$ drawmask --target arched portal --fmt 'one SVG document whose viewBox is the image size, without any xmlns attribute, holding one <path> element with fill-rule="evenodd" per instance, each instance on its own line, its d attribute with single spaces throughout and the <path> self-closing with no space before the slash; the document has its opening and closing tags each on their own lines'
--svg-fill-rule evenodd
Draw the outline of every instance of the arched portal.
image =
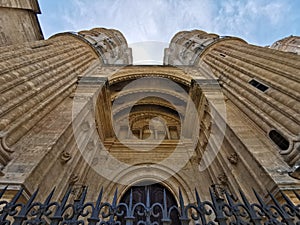
<svg viewBox="0 0 300 225">
<path fill-rule="evenodd" d="M 211 182 L 206 172 L 200 175 L 199 165 L 203 158 L 204 152 L 212 152 L 206 149 L 210 140 L 216 136 L 210 135 L 212 129 L 220 129 L 212 124 L 214 115 L 210 108 L 212 102 L 217 99 L 218 108 L 223 97 L 218 90 L 215 83 L 200 72 L 195 79 L 187 68 L 148 66 L 129 66 L 117 69 L 107 66 L 107 79 L 97 78 L 102 85 L 98 97 L 95 101 L 95 127 L 99 135 L 98 142 L 101 147 L 94 154 L 91 164 L 93 168 L 111 182 L 126 185 L 136 182 L 135 177 L 150 179 L 154 178 L 161 182 L 165 181 L 178 173 L 186 180 L 188 171 L 204 179 L 207 188 Z M 95 79 L 96 75 L 92 76 L 82 86 L 83 94 L 86 90 L 86 83 Z M 207 91 L 212 98 L 210 103 L 206 96 Z M 189 189 L 194 189 L 193 180 L 189 184 Z M 214 138 L 214 147 L 216 139 L 220 142 L 220 138 Z M 94 88 L 98 86 L 93 81 Z M 96 132 L 94 132 L 95 138 L 97 138 Z M 157 168 L 164 168 L 158 171 Z M 152 72 L 147 74 L 148 70 Z"/>
<path fill-rule="evenodd" d="M 162 221 L 163 217 L 161 208 L 159 206 L 155 207 L 152 206 L 157 203 L 164 207 L 164 199 L 166 200 L 167 208 L 171 212 L 170 217 L 171 221 L 171 225 L 180 225 L 179 216 L 177 210 L 176 211 L 177 204 L 176 200 L 172 193 L 164 186 L 158 183 L 147 182 L 143 182 L 131 187 L 125 192 L 120 201 L 129 205 L 130 201 L 132 201 L 133 209 L 136 204 L 141 203 L 147 207 L 153 208 L 153 211 L 148 214 L 146 213 L 140 213 L 145 211 L 143 206 L 138 206 L 134 212 L 134 219 L 133 224 L 135 225 L 139 223 L 139 221 L 150 221 L 153 225 L 155 221 L 157 224 L 162 225 L 163 223 Z M 120 217 L 119 220 L 122 224 L 126 224 L 126 221 L 124 217 Z"/>
</svg>

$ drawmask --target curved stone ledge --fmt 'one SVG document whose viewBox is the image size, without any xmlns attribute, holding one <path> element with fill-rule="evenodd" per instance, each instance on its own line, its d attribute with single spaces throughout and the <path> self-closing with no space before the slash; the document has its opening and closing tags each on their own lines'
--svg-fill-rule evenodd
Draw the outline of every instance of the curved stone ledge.
<svg viewBox="0 0 300 225">
<path fill-rule="evenodd" d="M 228 40 L 235 40 L 240 41 L 246 43 L 245 41 L 239 38 L 226 36 L 220 36 L 216 34 L 207 33 L 203 31 L 199 30 L 193 30 L 191 31 L 183 31 L 176 34 L 172 39 L 169 48 L 165 48 L 164 63 L 166 65 L 194 65 L 198 60 L 203 53 L 212 46 L 221 41 Z"/>
<path fill-rule="evenodd" d="M 131 48 L 128 48 L 127 42 L 125 38 L 121 33 L 122 32 L 112 29 L 98 28 L 94 28 L 94 29 L 77 32 L 69 32 L 57 34 L 51 37 L 51 39 L 59 36 L 66 35 L 72 36 L 82 41 L 90 46 L 95 52 L 104 64 L 112 64 L 127 65 L 132 64 L 132 53 Z"/>
</svg>

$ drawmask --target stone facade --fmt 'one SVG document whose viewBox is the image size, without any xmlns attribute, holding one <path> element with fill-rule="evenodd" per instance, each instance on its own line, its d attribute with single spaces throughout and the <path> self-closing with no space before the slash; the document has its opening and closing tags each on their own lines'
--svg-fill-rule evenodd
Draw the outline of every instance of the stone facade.
<svg viewBox="0 0 300 225">
<path fill-rule="evenodd" d="M 248 44 L 239 38 L 223 37 L 197 30 L 180 32 L 174 36 L 165 52 L 164 65 L 132 66 L 132 54 L 123 35 L 117 30 L 98 28 L 88 31 L 57 34 L 47 40 L 34 41 L 1 47 L 0 64 L 0 153 L 1 173 L 0 182 L 2 186 L 8 185 L 11 195 L 21 187 L 25 187 L 26 199 L 36 188 L 40 188 L 39 198 L 43 198 L 56 186 L 55 196 L 58 200 L 69 186 L 73 187 L 74 200 L 83 186 L 89 186 L 88 199 L 95 200 L 101 187 L 106 190 L 106 199 L 111 199 L 116 188 L 123 194 L 132 186 L 144 182 L 160 182 L 178 199 L 177 190 L 180 186 L 185 202 L 195 202 L 193 191 L 196 187 L 203 198 L 208 195 L 208 189 L 213 183 L 237 195 L 239 189 L 243 190 L 249 198 L 253 197 L 252 187 L 264 196 L 269 191 L 276 195 L 282 190 L 293 198 L 291 190 L 300 190 L 299 169 L 299 135 L 300 129 L 299 112 L 300 56 L 294 54 Z"/>
</svg>

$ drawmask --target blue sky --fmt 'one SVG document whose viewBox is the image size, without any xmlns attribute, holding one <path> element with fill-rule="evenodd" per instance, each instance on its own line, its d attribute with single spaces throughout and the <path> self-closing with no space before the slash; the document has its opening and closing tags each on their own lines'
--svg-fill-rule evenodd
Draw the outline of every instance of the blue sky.
<svg viewBox="0 0 300 225">
<path fill-rule="evenodd" d="M 235 36 L 242 38 L 249 43 L 262 46 L 270 45 L 276 41 L 285 37 L 292 35 L 300 36 L 300 0 L 39 0 L 42 13 L 39 18 L 45 38 L 60 32 L 85 30 L 97 27 L 101 27 L 118 29 L 123 33 L 133 50 L 134 62 L 139 61 L 143 64 L 150 59 L 155 64 L 161 64 L 163 56 L 163 48 L 167 46 L 171 39 L 178 31 L 187 30 L 198 29 L 222 35 Z M 153 52 L 154 48 L 157 56 L 146 52 Z"/>
<path fill-rule="evenodd" d="M 169 42 L 176 32 L 183 30 L 200 29 L 222 35 L 231 35 L 240 37 L 251 43 L 264 46 L 271 44 L 277 40 L 290 35 L 300 35 L 300 0 L 294 0 L 195 0 L 95 0 L 39 0 L 42 13 L 39 17 L 44 34 L 46 38 L 56 33 L 67 31 L 77 31 L 97 27 L 115 28 L 121 31 L 125 36 L 129 43 L 145 41 L 154 41 Z"/>
</svg>

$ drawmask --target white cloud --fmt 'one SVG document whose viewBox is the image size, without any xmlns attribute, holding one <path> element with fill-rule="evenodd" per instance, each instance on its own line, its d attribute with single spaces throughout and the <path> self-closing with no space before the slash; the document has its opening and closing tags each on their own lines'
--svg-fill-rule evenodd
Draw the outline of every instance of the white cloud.
<svg viewBox="0 0 300 225">
<path fill-rule="evenodd" d="M 287 15 L 289 10 L 289 6 L 287 2 L 276 0 L 272 1 L 254 0 L 228 0 L 221 3 L 218 13 L 216 17 L 214 26 L 217 33 L 223 33 L 231 35 L 235 35 L 241 37 L 247 37 L 253 39 L 257 38 L 268 30 L 276 29 L 285 19 Z"/>
<path fill-rule="evenodd" d="M 212 24 L 211 22 L 213 18 L 213 4 L 208 0 L 190 0 L 182 1 L 160 0 L 152 0 L 154 1 L 144 0 L 137 1 L 129 0 L 106 0 L 102 1 L 92 0 L 75 0 L 73 4 L 76 13 L 72 10 L 66 9 L 64 13 L 65 22 L 69 24 L 72 29 L 76 30 L 81 29 L 85 29 L 97 26 L 111 27 L 116 28 L 123 32 L 129 42 L 135 42 L 149 40 L 169 42 L 175 32 L 185 29 L 200 27 L 208 28 Z"/>
<path fill-rule="evenodd" d="M 184 30 L 198 29 L 223 35 L 230 35 L 240 37 L 251 43 L 257 44 L 263 40 L 269 45 L 276 40 L 266 36 L 272 29 L 276 29 L 285 18 L 289 11 L 289 7 L 287 1 L 275 0 L 271 1 L 263 0 L 224 0 L 220 1 L 214 0 L 141 0 L 137 1 L 133 0 L 65 0 L 62 9 L 61 23 L 71 31 L 77 31 L 99 27 L 114 28 L 120 30 L 124 35 L 129 43 L 133 44 L 134 49 L 134 59 L 144 63 L 153 48 L 153 43 L 147 44 L 141 46 L 147 46 L 146 50 L 140 51 L 141 43 L 135 44 L 132 43 L 147 41 L 155 41 L 159 42 L 161 46 L 165 46 L 177 32 Z M 160 56 L 151 54 L 150 60 L 157 61 L 162 58 L 163 51 L 158 51 Z"/>
<path fill-rule="evenodd" d="M 278 2 L 272 2 L 272 3 L 265 5 L 262 10 L 264 13 L 269 19 L 272 25 L 276 26 L 282 19 L 285 15 L 288 10 L 289 10 L 289 6 Z"/>
<path fill-rule="evenodd" d="M 57 3 L 57 8 L 61 13 L 56 12 L 60 22 L 64 29 L 75 31 L 97 27 L 101 27 L 114 28 L 120 30 L 125 36 L 129 43 L 152 40 L 153 41 L 169 42 L 176 32 L 183 30 L 199 29 L 224 35 L 234 35 L 245 39 L 253 43 L 260 43 L 263 41 L 276 40 L 269 36 L 273 33 L 284 27 L 286 19 L 289 15 L 290 10 L 289 3 L 293 0 L 274 0 L 272 1 L 264 0 L 175 0 L 112 0 L 66 0 L 62 3 Z M 50 13 L 45 10 L 44 13 Z"/>
</svg>

